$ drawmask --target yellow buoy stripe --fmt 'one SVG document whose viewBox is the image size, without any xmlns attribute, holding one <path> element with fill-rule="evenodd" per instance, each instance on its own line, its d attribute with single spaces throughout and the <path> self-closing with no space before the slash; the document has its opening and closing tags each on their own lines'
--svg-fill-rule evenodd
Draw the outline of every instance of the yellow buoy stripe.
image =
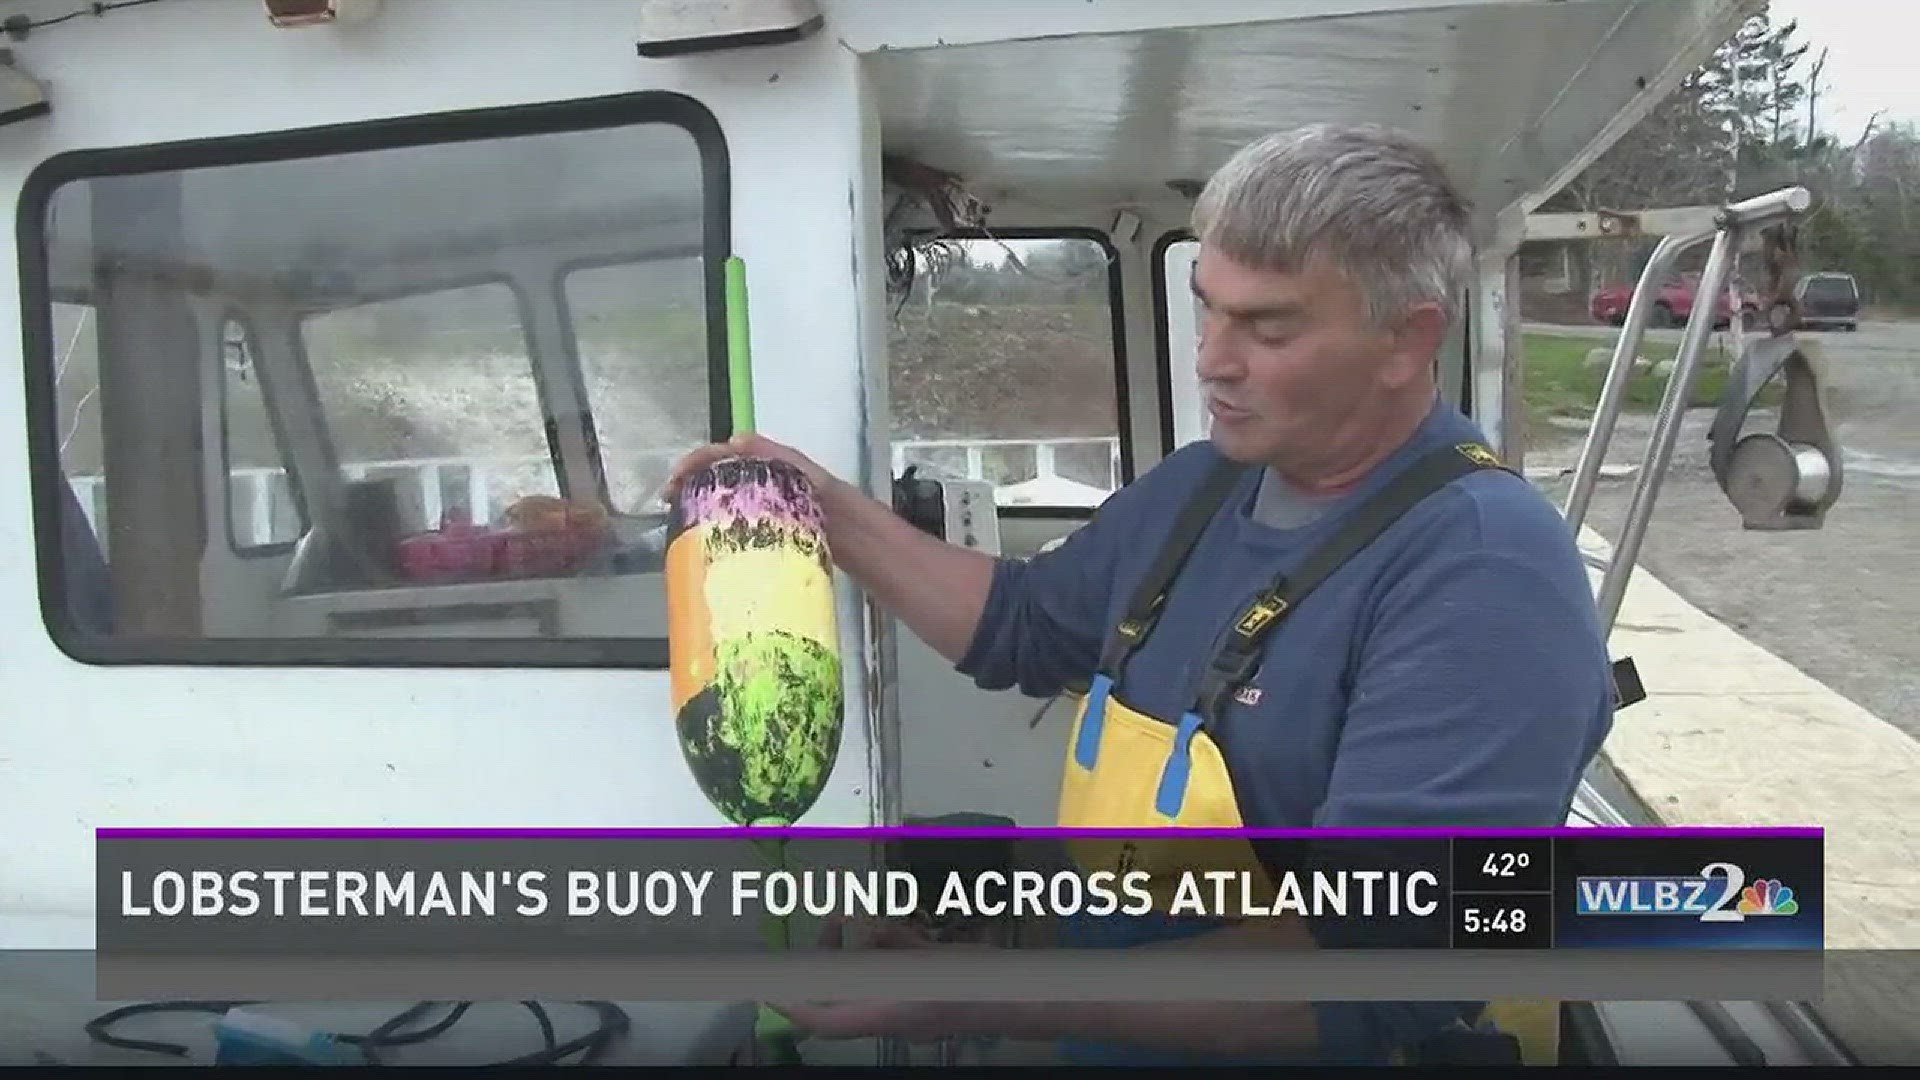
<svg viewBox="0 0 1920 1080">
<path fill-rule="evenodd" d="M 720 551 L 709 546 L 704 585 L 710 624 L 709 641 L 722 642 L 753 633 L 782 632 L 814 640 L 831 651 L 838 648 L 832 580 L 816 557 L 789 547 Z"/>
</svg>

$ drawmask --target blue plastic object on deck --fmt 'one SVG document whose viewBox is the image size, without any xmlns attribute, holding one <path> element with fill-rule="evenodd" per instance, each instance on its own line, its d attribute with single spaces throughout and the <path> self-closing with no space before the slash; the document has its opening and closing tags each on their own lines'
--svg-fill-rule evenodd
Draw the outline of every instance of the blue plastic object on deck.
<svg viewBox="0 0 1920 1080">
<path fill-rule="evenodd" d="M 366 1065 L 369 1060 L 360 1049 L 329 1034 L 312 1030 L 293 1022 L 234 1009 L 216 1023 L 216 1065 Z"/>
</svg>

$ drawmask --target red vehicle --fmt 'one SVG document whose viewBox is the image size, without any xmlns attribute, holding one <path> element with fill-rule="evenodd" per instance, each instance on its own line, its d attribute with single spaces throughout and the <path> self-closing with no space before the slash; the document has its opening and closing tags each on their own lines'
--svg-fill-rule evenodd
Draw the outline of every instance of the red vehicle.
<svg viewBox="0 0 1920 1080">
<path fill-rule="evenodd" d="M 1675 275 L 1661 286 L 1656 294 L 1648 325 L 1655 328 L 1680 326 L 1690 320 L 1700 276 L 1696 271 Z M 1598 289 L 1590 298 L 1590 313 L 1595 320 L 1617 326 L 1623 325 L 1634 289 L 1633 284 Z M 1759 321 L 1759 298 L 1757 293 L 1744 282 L 1735 282 L 1740 298 L 1740 310 L 1743 326 L 1756 326 Z M 1714 328 L 1724 328 L 1730 324 L 1731 301 L 1726 289 L 1720 291 L 1714 311 Z"/>
</svg>

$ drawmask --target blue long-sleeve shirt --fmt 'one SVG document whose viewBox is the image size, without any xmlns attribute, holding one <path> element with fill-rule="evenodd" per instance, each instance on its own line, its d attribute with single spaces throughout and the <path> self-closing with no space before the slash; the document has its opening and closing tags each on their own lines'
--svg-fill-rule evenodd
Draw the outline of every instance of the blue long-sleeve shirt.
<svg viewBox="0 0 1920 1080">
<path fill-rule="evenodd" d="M 1610 729 L 1611 671 L 1585 568 L 1565 520 L 1534 486 L 1507 472 L 1486 471 L 1466 476 L 1420 503 L 1325 581 L 1269 635 L 1256 680 L 1257 704 L 1227 701 L 1218 737 L 1247 826 L 1272 828 L 1547 827 L 1563 824 L 1579 779 Z M 1205 441 L 1185 447 L 1110 498 L 1089 522 L 1051 553 L 998 563 L 977 634 L 958 667 L 981 687 L 1048 696 L 1088 680 L 1137 583 L 1162 546 L 1180 507 L 1221 459 Z M 1360 501 L 1437 444 L 1485 440 L 1471 420 L 1439 402 L 1414 437 L 1355 490 L 1322 505 L 1308 523 L 1275 529 L 1255 517 L 1258 470 L 1251 470 L 1206 530 L 1164 602 L 1156 628 L 1122 671 L 1114 692 L 1138 711 L 1177 721 L 1225 628 L 1257 589 L 1320 543 Z M 1323 1058 L 1366 1061 L 1431 1034 L 1477 1003 L 1316 1003 Z"/>
</svg>

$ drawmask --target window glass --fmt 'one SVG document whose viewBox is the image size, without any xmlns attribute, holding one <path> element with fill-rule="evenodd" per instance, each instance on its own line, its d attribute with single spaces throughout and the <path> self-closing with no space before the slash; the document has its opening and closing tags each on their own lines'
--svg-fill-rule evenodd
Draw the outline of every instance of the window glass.
<svg viewBox="0 0 1920 1080">
<path fill-rule="evenodd" d="M 1164 434 L 1172 441 L 1165 447 L 1169 451 L 1207 437 L 1209 417 L 1198 389 L 1196 366 L 1200 313 L 1191 283 L 1193 264 L 1198 252 L 1198 241 L 1182 239 L 1162 244 L 1162 255 L 1157 271 L 1160 275 L 1162 346 L 1167 365 L 1172 431 Z"/>
<path fill-rule="evenodd" d="M 912 284 L 894 316 L 890 343 L 893 459 L 896 474 L 909 466 L 994 483 L 1000 506 L 1087 508 L 1097 506 L 1123 482 L 1112 295 L 1116 272 L 1103 245 L 1090 239 L 950 239 L 919 250 Z"/>
<path fill-rule="evenodd" d="M 711 395 L 726 385 L 710 347 L 721 315 L 707 304 L 728 241 L 705 221 L 723 180 L 712 119 L 683 99 L 635 95 L 613 127 L 607 102 L 422 121 L 429 143 L 353 148 L 350 130 L 274 136 L 283 150 L 257 161 L 258 139 L 202 143 L 205 161 L 188 152 L 113 151 L 45 172 L 27 194 L 30 225 L 21 247 L 47 256 L 25 274 L 29 291 L 56 301 L 29 334 L 34 409 L 57 443 L 34 452 L 59 464 L 58 502 L 61 573 L 48 577 L 46 614 L 57 641 L 82 660 L 664 664 L 663 507 L 648 504 L 674 457 L 711 438 Z M 601 126 L 556 131 L 576 108 Z"/>
<path fill-rule="evenodd" d="M 52 303 L 52 318 L 57 426 L 55 430 L 61 472 L 74 492 L 97 539 L 103 543 L 106 536 L 98 368 L 96 340 L 97 319 L 90 305 Z"/>
<path fill-rule="evenodd" d="M 1816 277 L 1809 278 L 1805 293 L 1806 299 L 1821 302 L 1849 302 L 1856 298 L 1852 282 L 1848 279 L 1836 277 Z"/>
<path fill-rule="evenodd" d="M 102 453 L 100 388 L 96 340 L 97 318 L 89 305 L 57 302 L 51 304 L 51 334 L 49 363 L 53 378 L 53 434 L 58 464 L 59 535 L 65 552 L 62 576 L 49 600 L 50 613 L 75 627 L 99 633 L 110 630 L 112 601 L 105 571 L 105 554 L 108 542 L 107 505 Z"/>
<path fill-rule="evenodd" d="M 223 326 L 221 343 L 222 416 L 226 456 L 229 540 L 236 552 L 243 554 L 272 551 L 298 539 L 305 529 L 304 507 L 300 503 L 267 406 L 256 349 L 243 324 L 230 318 Z"/>
<path fill-rule="evenodd" d="M 546 433 L 545 412 L 515 294 L 506 284 L 491 283 L 374 303 L 317 315 L 302 326 L 304 351 L 335 456 L 348 481 L 393 480 L 404 519 L 426 528 L 451 523 L 487 525 L 522 496 L 559 496 L 560 488 Z"/>
<path fill-rule="evenodd" d="M 577 269 L 565 276 L 563 289 L 611 501 L 614 507 L 639 511 L 651 506 L 672 464 L 685 452 L 705 442 L 710 429 L 710 400 L 703 277 L 697 254 L 680 258 Z"/>
</svg>

